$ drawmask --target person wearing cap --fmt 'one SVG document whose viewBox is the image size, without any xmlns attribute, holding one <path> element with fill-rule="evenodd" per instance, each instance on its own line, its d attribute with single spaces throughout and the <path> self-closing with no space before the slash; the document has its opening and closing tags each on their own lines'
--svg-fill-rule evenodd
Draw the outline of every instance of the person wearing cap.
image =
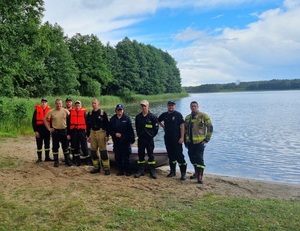
<svg viewBox="0 0 300 231">
<path fill-rule="evenodd" d="M 80 101 L 75 101 L 75 106 L 74 108 L 70 110 L 70 116 L 68 122 L 68 137 L 71 141 L 71 147 L 73 158 L 73 162 L 76 166 L 80 166 L 81 165 L 80 154 L 81 154 L 80 150 L 82 151 L 83 157 L 88 158 L 88 154 L 87 139 L 86 135 L 87 125 L 87 113 L 86 109 L 82 108 L 82 105 Z"/>
<path fill-rule="evenodd" d="M 147 150 L 148 160 L 148 164 L 150 172 L 150 177 L 154 179 L 157 178 L 155 170 L 155 161 L 153 153 L 154 149 L 154 138 L 157 134 L 159 128 L 157 116 L 156 116 L 149 111 L 149 102 L 146 100 L 142 100 L 140 104 L 141 108 L 141 112 L 135 117 L 135 121 L 136 131 L 138 138 L 138 154 L 139 158 L 137 162 L 138 166 L 138 171 L 134 176 L 137 178 L 144 175 L 145 155 L 145 150 Z"/>
<path fill-rule="evenodd" d="M 38 158 L 36 162 L 37 163 L 42 162 L 42 148 L 44 142 L 45 160 L 46 161 L 53 161 L 50 157 L 50 133 L 45 126 L 43 122 L 43 120 L 46 114 L 50 111 L 51 107 L 49 105 L 48 107 L 48 102 L 46 98 L 42 98 L 40 104 L 41 105 L 36 105 L 35 108 L 32 118 L 32 127 L 35 133 L 36 142 L 37 148 L 37 154 Z M 47 120 L 47 123 L 50 124 L 50 120 Z"/>
<path fill-rule="evenodd" d="M 125 114 L 123 105 L 119 104 L 115 108 L 115 115 L 112 116 L 109 123 L 109 134 L 111 135 L 113 142 L 113 150 L 115 155 L 115 159 L 118 169 L 118 176 L 124 175 L 128 176 L 132 175 L 132 172 L 130 158 L 131 152 L 132 154 L 131 146 L 135 141 L 135 137 L 133 128 L 132 123 L 130 117 Z"/>
<path fill-rule="evenodd" d="M 182 145 L 184 141 L 184 121 L 183 117 L 181 113 L 175 110 L 176 106 L 174 101 L 168 101 L 167 106 L 168 111 L 163 113 L 158 117 L 159 125 L 163 128 L 165 133 L 164 138 L 166 148 L 168 153 L 170 169 L 170 173 L 166 177 L 172 177 L 176 176 L 176 162 L 178 162 L 181 174 L 181 180 L 186 180 L 186 174 L 187 164 L 184 157 L 183 153 L 183 149 Z"/>
<path fill-rule="evenodd" d="M 101 168 L 100 159 L 101 161 L 105 175 L 110 175 L 110 163 L 107 150 L 107 143 L 109 139 L 109 135 L 107 130 L 109 121 L 108 122 L 108 117 L 105 111 L 99 108 L 100 103 L 98 99 L 94 98 L 92 101 L 92 111 L 89 112 L 87 118 L 87 132 L 88 142 L 90 142 L 90 153 L 92 160 L 94 168 L 89 172 L 93 174 L 95 173 L 99 173 Z M 97 153 L 99 149 L 100 153 L 100 158 Z"/>
<path fill-rule="evenodd" d="M 65 165 L 70 166 L 71 166 L 71 164 L 68 150 L 67 129 L 67 120 L 69 116 L 70 112 L 61 105 L 63 105 L 62 100 L 58 98 L 58 99 L 55 100 L 55 108 L 51 109 L 46 115 L 43 120 L 44 124 L 49 131 L 51 132 L 52 136 L 52 150 L 54 158 L 54 167 L 58 167 L 59 165 L 59 152 L 60 142 L 62 147 L 65 161 Z M 47 120 L 51 120 L 51 127 L 48 123 Z"/>
<path fill-rule="evenodd" d="M 205 113 L 199 111 L 199 105 L 195 100 L 190 103 L 191 114 L 187 115 L 185 119 L 185 138 L 184 143 L 188 150 L 188 154 L 191 162 L 194 166 L 196 172 L 189 178 L 194 179 L 196 178 L 198 183 L 203 184 L 203 174 L 205 166 L 203 157 L 206 144 L 210 141 L 213 131 L 213 126 L 209 116 Z"/>
</svg>

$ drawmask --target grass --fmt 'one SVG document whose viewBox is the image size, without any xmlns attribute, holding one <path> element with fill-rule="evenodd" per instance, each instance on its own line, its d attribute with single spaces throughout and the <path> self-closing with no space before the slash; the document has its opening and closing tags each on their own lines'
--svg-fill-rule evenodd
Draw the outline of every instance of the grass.
<svg viewBox="0 0 300 231">
<path fill-rule="evenodd" d="M 166 191 L 154 192 L 150 190 L 133 189 L 127 187 L 107 190 L 101 181 L 70 181 L 64 184 L 54 182 L 45 185 L 21 183 L 19 186 L 8 189 L 4 187 L 0 187 L 0 230 L 32 231 L 37 230 L 110 230 L 134 231 L 136 230 L 155 231 L 173 230 L 188 231 L 192 230 L 235 231 L 255 230 L 264 231 L 299 230 L 300 200 L 255 199 L 240 197 L 227 197 L 208 193 L 201 197 L 195 199 L 191 194 L 183 195 L 178 195 L 175 188 L 170 195 L 162 193 Z M 4 171 L 9 174 L 13 174 L 16 167 L 9 158 L 1 156 L 0 161 L 0 172 Z"/>
<path fill-rule="evenodd" d="M 155 230 L 159 231 L 168 230 L 253 230 L 299 230 L 299 213 L 300 205 L 299 201 L 283 201 L 267 199 L 261 200 L 253 199 L 222 197 L 215 195 L 207 195 L 203 198 L 191 198 L 179 199 L 162 195 L 151 202 L 151 206 L 143 206 L 143 201 L 139 199 L 149 195 L 140 191 L 128 195 L 118 192 L 103 192 L 99 186 L 99 191 L 90 191 L 94 188 L 84 188 L 79 196 L 75 196 L 71 193 L 78 190 L 76 183 L 65 188 L 58 187 L 43 189 L 24 186 L 15 191 L 8 197 L 0 196 L 1 207 L 0 212 L 0 230 L 116 230 Z M 32 198 L 25 200 L 21 197 L 25 194 L 29 194 Z M 98 197 L 89 197 L 92 193 Z"/>
</svg>

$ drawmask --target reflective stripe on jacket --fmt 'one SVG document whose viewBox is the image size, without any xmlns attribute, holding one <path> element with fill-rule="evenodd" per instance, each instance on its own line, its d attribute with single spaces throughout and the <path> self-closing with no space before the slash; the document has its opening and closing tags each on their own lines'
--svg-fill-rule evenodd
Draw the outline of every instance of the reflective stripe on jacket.
<svg viewBox="0 0 300 231">
<path fill-rule="evenodd" d="M 41 105 L 37 105 L 35 106 L 36 112 L 36 125 L 41 125 L 43 124 L 43 120 L 45 116 L 48 112 L 49 110 L 50 112 L 51 107 L 47 106 L 46 107 L 44 110 Z M 50 118 L 47 118 L 47 121 L 50 126 Z"/>
<path fill-rule="evenodd" d="M 191 143 L 195 144 L 200 143 L 205 140 L 207 142 L 209 141 L 212 135 L 213 129 L 213 127 L 210 119 L 208 115 L 202 112 L 197 112 L 196 114 L 192 116 L 192 114 L 186 116 L 185 121 L 185 142 L 187 143 Z M 191 138 L 191 134 L 192 136 L 192 141 Z"/>
<path fill-rule="evenodd" d="M 70 112 L 70 129 L 81 129 L 86 130 L 86 119 L 85 117 L 86 113 L 86 109 L 81 109 L 78 111 L 74 110 L 76 109 L 71 109 Z"/>
</svg>

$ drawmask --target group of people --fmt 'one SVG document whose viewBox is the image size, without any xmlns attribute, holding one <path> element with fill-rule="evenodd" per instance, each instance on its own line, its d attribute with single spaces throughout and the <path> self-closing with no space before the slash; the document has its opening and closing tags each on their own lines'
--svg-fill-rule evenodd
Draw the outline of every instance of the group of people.
<svg viewBox="0 0 300 231">
<path fill-rule="evenodd" d="M 59 145 L 61 144 L 64 156 L 65 165 L 71 166 L 72 165 L 80 166 L 82 158 L 87 160 L 86 163 L 92 162 L 93 168 L 91 171 L 92 174 L 100 172 L 102 166 L 105 175 L 110 175 L 110 162 L 107 150 L 107 144 L 110 135 L 112 137 L 115 159 L 118 169 L 117 176 L 123 175 L 130 176 L 133 174 L 131 165 L 130 156 L 132 152 L 131 146 L 135 141 L 135 135 L 132 122 L 129 116 L 124 113 L 124 105 L 118 104 L 115 108 L 115 113 L 109 120 L 105 111 L 100 108 L 99 100 L 95 98 L 92 101 L 92 110 L 88 112 L 82 106 L 81 101 L 76 101 L 73 107 L 71 98 L 67 98 L 65 109 L 61 99 L 55 99 L 55 108 L 51 109 L 48 105 L 47 99 L 43 98 L 40 105 L 36 105 L 32 120 L 32 125 L 35 133 L 37 148 L 37 163 L 42 162 L 42 147 L 44 142 L 45 157 L 45 161 L 54 161 L 54 167 L 59 167 Z M 174 101 L 167 101 L 167 111 L 163 113 L 158 117 L 149 111 L 149 102 L 143 99 L 140 104 L 141 112 L 136 115 L 135 122 L 138 152 L 137 171 L 134 175 L 135 179 L 145 175 L 145 156 L 148 155 L 147 165 L 148 165 L 151 178 L 156 179 L 154 148 L 155 148 L 154 139 L 158 132 L 160 125 L 164 130 L 164 140 L 169 160 L 170 172 L 166 177 L 172 177 L 176 176 L 176 162 L 179 166 L 182 180 L 186 179 L 187 164 L 183 152 L 183 143 L 187 149 L 190 160 L 194 167 L 195 173 L 189 178 L 196 179 L 198 183 L 203 183 L 203 173 L 205 166 L 203 157 L 205 146 L 211 139 L 213 128 L 210 118 L 206 113 L 200 112 L 198 103 L 194 101 L 190 103 L 191 113 L 184 119 L 181 113 L 176 110 L 176 105 Z M 50 148 L 50 136 L 52 136 L 52 151 L 54 160 L 51 159 L 49 154 Z M 87 143 L 90 143 L 90 151 L 89 153 Z M 70 152 L 72 155 L 72 161 L 70 158 Z"/>
</svg>

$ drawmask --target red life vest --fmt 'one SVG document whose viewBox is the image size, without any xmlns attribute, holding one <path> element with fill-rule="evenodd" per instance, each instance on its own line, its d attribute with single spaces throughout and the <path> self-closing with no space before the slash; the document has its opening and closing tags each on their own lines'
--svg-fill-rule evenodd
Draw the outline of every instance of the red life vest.
<svg viewBox="0 0 300 231">
<path fill-rule="evenodd" d="M 86 130 L 86 122 L 85 117 L 86 109 L 81 109 L 78 111 L 74 110 L 76 109 L 71 109 L 70 112 L 70 129 L 82 129 Z"/>
<path fill-rule="evenodd" d="M 50 112 L 51 107 L 47 106 L 46 107 L 44 110 L 41 105 L 37 105 L 35 106 L 36 112 L 36 125 L 41 125 L 43 124 L 43 120 L 45 116 L 48 112 L 49 110 Z M 50 118 L 47 118 L 47 121 L 50 126 Z"/>
</svg>

